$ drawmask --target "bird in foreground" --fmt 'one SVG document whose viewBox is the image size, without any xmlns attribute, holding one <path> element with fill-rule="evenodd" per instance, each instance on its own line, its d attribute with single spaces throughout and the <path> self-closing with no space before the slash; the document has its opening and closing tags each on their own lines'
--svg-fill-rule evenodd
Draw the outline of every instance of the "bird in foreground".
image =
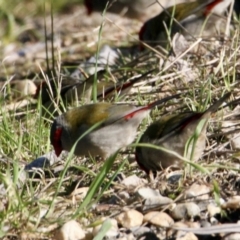
<svg viewBox="0 0 240 240">
<path fill-rule="evenodd" d="M 196 130 L 200 123 L 203 123 L 200 133 L 196 138 L 195 144 L 191 143 L 188 147 L 186 157 L 195 162 L 200 158 L 205 148 L 206 138 L 206 130 L 208 121 L 210 118 L 212 113 L 216 112 L 220 105 L 230 97 L 231 93 L 227 93 L 212 105 L 204 112 L 190 112 L 180 113 L 176 115 L 164 117 L 152 123 L 146 130 L 140 139 L 139 143 L 143 144 L 144 143 L 152 144 L 165 149 L 176 153 L 183 157 L 184 155 L 186 146 L 191 137 L 196 133 Z M 170 166 L 181 168 L 184 162 L 179 158 L 171 153 L 149 147 L 142 147 L 138 146 L 135 153 L 136 157 L 136 160 L 141 168 L 148 174 L 152 171 L 159 171 Z"/>
<path fill-rule="evenodd" d="M 53 122 L 50 133 L 50 141 L 54 148 L 56 155 L 59 156 L 63 150 L 70 151 L 77 141 L 77 144 L 74 153 L 79 156 L 99 156 L 103 158 L 106 158 L 118 151 L 119 149 L 132 143 L 136 135 L 138 126 L 154 107 L 174 98 L 176 98 L 181 94 L 177 94 L 154 102 L 144 106 L 139 107 L 127 104 L 113 104 L 104 102 L 85 105 L 77 108 L 74 108 L 57 117 Z M 89 134 L 85 131 L 90 131 Z M 89 130 L 94 127 L 92 131 Z"/>
<path fill-rule="evenodd" d="M 138 39 L 152 46 L 159 44 L 165 47 L 167 42 L 168 38 L 167 30 L 169 31 L 171 37 L 178 32 L 188 38 L 197 37 L 212 37 L 217 36 L 225 33 L 226 19 L 223 15 L 227 8 L 233 0 L 197 0 L 193 2 L 180 3 L 174 6 L 168 8 L 163 11 L 158 15 L 152 18 L 145 22 L 140 30 Z M 144 48 L 141 44 L 142 50 Z"/>
</svg>

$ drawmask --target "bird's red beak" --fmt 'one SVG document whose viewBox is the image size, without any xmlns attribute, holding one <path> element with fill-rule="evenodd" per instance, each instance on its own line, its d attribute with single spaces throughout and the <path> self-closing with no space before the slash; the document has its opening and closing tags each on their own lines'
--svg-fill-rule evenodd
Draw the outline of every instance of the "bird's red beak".
<svg viewBox="0 0 240 240">
<path fill-rule="evenodd" d="M 54 133 L 53 140 L 52 144 L 54 148 L 56 156 L 58 157 L 61 153 L 63 149 L 62 147 L 61 140 L 62 128 L 60 127 L 58 127 Z"/>
<path fill-rule="evenodd" d="M 143 41 L 143 37 L 145 30 L 145 25 L 143 25 L 140 30 L 139 33 L 139 40 Z M 139 45 L 139 50 L 142 51 L 146 48 L 145 47 L 141 42 Z"/>
<path fill-rule="evenodd" d="M 85 0 L 84 3 L 87 9 L 87 14 L 90 15 L 91 15 L 92 11 L 93 13 L 92 4 L 90 0 Z"/>
</svg>

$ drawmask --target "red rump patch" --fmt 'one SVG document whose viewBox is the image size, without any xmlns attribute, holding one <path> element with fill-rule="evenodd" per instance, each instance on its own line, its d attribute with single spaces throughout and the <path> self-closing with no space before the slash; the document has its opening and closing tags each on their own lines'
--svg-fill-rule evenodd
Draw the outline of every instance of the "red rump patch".
<svg viewBox="0 0 240 240">
<path fill-rule="evenodd" d="M 131 113 L 124 116 L 124 119 L 127 121 L 132 118 L 134 117 L 135 112 L 131 112 Z"/>
<path fill-rule="evenodd" d="M 135 81 L 134 80 L 129 82 L 122 84 L 124 85 L 117 86 L 115 89 L 115 86 L 110 87 L 103 92 L 105 93 L 102 93 L 98 94 L 97 98 L 105 97 L 105 98 L 111 93 L 115 90 L 118 94 L 119 93 L 124 90 L 133 85 Z"/>
<path fill-rule="evenodd" d="M 132 112 L 124 116 L 124 119 L 127 121 L 135 116 L 135 114 L 139 113 L 139 112 L 148 110 L 150 107 L 149 108 L 150 104 L 149 106 L 143 107 Z"/>
<path fill-rule="evenodd" d="M 218 4 L 224 0 L 216 0 L 212 2 L 213 3 L 208 4 L 204 12 L 205 17 L 206 16 L 211 13 L 212 9 Z"/>
<path fill-rule="evenodd" d="M 181 129 L 182 130 L 190 123 L 201 118 L 204 113 L 205 112 L 201 113 L 197 113 L 190 117 L 182 124 Z"/>
<path fill-rule="evenodd" d="M 53 138 L 53 142 L 52 144 L 54 148 L 56 156 L 59 156 L 61 153 L 63 149 L 62 148 L 61 139 L 62 129 L 63 128 L 59 127 L 55 130 Z"/>
</svg>

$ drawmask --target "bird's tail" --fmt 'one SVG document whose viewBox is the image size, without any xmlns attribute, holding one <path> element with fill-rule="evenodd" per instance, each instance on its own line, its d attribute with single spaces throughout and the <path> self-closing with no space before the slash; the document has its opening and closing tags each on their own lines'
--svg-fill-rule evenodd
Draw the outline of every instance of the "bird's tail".
<svg viewBox="0 0 240 240">
<path fill-rule="evenodd" d="M 181 92 L 180 94 L 176 94 L 171 96 L 166 97 L 162 99 L 160 99 L 147 105 L 146 107 L 147 109 L 151 109 L 170 100 L 172 99 L 179 98 L 182 94 Z"/>
<path fill-rule="evenodd" d="M 231 93 L 232 92 L 229 92 L 227 93 L 222 97 L 210 106 L 205 112 L 206 113 L 212 113 L 217 111 L 220 106 L 221 106 L 224 101 L 225 101 L 230 97 Z"/>
</svg>

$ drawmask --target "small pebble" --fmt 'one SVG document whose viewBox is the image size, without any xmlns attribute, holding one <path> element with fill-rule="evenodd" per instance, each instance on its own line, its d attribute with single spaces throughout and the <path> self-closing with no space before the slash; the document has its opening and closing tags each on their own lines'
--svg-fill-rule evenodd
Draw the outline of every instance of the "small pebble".
<svg viewBox="0 0 240 240">
<path fill-rule="evenodd" d="M 142 213 L 139 212 L 133 209 L 132 209 L 125 212 L 123 212 L 117 216 L 116 217 L 117 222 L 122 226 L 125 228 L 130 228 L 134 227 L 141 226 L 143 221 L 143 217 Z"/>
<path fill-rule="evenodd" d="M 62 240 L 78 240 L 85 239 L 85 233 L 80 224 L 74 220 L 71 220 L 63 225 L 60 229 L 55 232 L 55 239 Z"/>
<path fill-rule="evenodd" d="M 193 202 L 185 202 L 187 203 L 183 203 L 177 204 L 175 208 L 171 211 L 171 215 L 174 219 L 179 220 L 189 218 L 193 218 L 199 215 L 200 213 L 200 209 L 197 204 L 196 204 Z"/>
<path fill-rule="evenodd" d="M 163 212 L 152 211 L 144 215 L 144 217 L 143 221 L 146 222 L 150 223 L 156 226 L 163 227 L 167 227 L 171 226 L 174 222 L 174 220 L 167 214 Z"/>
</svg>

